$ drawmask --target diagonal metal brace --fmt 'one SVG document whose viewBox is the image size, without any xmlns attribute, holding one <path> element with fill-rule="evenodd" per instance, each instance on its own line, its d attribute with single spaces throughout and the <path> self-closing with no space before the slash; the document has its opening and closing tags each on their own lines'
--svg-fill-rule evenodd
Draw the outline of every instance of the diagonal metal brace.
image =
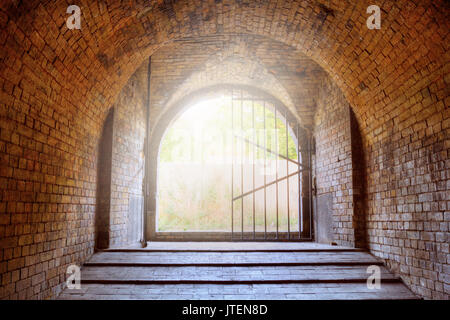
<svg viewBox="0 0 450 320">
<path fill-rule="evenodd" d="M 270 153 L 283 159 L 295 164 L 296 165 L 305 169 L 307 170 L 311 169 L 309 167 L 302 164 L 283 155 L 273 151 L 272 150 L 258 144 L 249 140 L 249 139 L 242 137 L 238 135 L 234 135 L 235 137 L 240 139 L 244 141 L 249 144 L 253 145 Z"/>
</svg>

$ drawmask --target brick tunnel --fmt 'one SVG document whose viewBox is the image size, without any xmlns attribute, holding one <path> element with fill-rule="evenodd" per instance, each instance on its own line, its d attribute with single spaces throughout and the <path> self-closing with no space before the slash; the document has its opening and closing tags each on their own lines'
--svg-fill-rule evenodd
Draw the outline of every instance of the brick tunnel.
<svg viewBox="0 0 450 320">
<path fill-rule="evenodd" d="M 417 298 L 449 300 L 450 149 L 449 74 L 449 1 L 389 0 L 380 2 L 380 28 L 369 28 L 371 1 L 326 0 L 252 1 L 159 1 L 79 1 L 78 10 L 69 11 L 67 1 L 3 1 L 0 5 L 0 299 L 102 299 L 111 294 L 121 295 L 120 286 L 141 284 L 137 294 L 121 294 L 125 298 L 153 298 L 165 284 L 176 288 L 164 294 L 171 299 L 188 284 L 194 285 L 193 293 L 185 298 L 212 297 L 227 298 L 221 286 L 229 287 L 229 297 L 296 298 Z M 287 192 L 287 231 L 279 235 L 277 214 L 276 229 L 252 228 L 244 236 L 244 218 L 230 229 L 244 242 L 229 237 L 230 230 L 194 232 L 164 232 L 157 228 L 163 202 L 158 200 L 158 178 L 161 174 L 160 146 L 171 125 L 189 105 L 219 93 L 262 104 L 275 113 L 274 117 L 286 130 L 286 157 L 276 155 L 276 163 L 290 160 L 298 165 L 298 188 Z M 365 267 L 379 264 L 388 290 L 379 295 L 365 290 Z M 67 288 L 67 268 L 72 265 L 81 266 L 83 289 L 70 293 Z M 289 205 L 299 212 L 295 228 L 291 229 Z M 215 273 L 196 278 L 202 268 L 219 268 Z M 289 136 L 296 154 L 289 160 Z M 186 270 L 178 274 L 170 268 L 183 266 Z M 277 297 L 266 293 L 277 286 Z M 289 200 L 289 195 L 296 196 L 296 208 Z M 263 201 L 253 192 L 253 203 Z M 263 188 L 272 197 L 276 189 Z M 186 176 L 182 169 L 174 175 Z M 242 288 L 249 292 L 239 297 Z M 70 23 L 79 19 L 79 27 Z"/>
</svg>

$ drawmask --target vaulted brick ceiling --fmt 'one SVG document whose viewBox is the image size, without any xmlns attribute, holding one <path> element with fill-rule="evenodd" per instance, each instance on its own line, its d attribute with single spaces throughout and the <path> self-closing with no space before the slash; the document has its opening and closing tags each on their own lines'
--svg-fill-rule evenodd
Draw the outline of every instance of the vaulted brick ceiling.
<svg viewBox="0 0 450 320">
<path fill-rule="evenodd" d="M 449 58 L 450 33 L 449 2 L 445 0 L 382 0 L 382 30 L 369 30 L 366 26 L 367 8 L 374 1 L 324 0 L 262 0 L 258 1 L 232 0 L 201 1 L 181 0 L 79 1 L 82 15 L 82 30 L 69 30 L 66 26 L 67 0 L 2 0 L 0 5 L 0 185 L 2 189 L 0 205 L 2 232 L 9 237 L 4 243 L 10 247 L 2 257 L 10 259 L 33 237 L 31 232 L 22 236 L 23 227 L 17 225 L 32 221 L 32 231 L 41 234 L 33 240 L 42 241 L 46 236 L 58 243 L 58 252 L 46 251 L 68 261 L 82 260 L 92 249 L 92 236 L 86 228 L 95 210 L 98 145 L 102 125 L 108 111 L 131 76 L 148 57 L 170 47 L 181 50 L 186 41 L 238 35 L 271 40 L 273 45 L 286 48 L 287 59 L 270 61 L 256 51 L 257 62 L 283 86 L 295 106 L 306 112 L 312 109 L 308 81 L 313 81 L 317 67 L 303 73 L 301 66 L 320 66 L 343 92 L 355 114 L 362 135 L 367 199 L 365 209 L 370 219 L 369 236 L 377 240 L 376 249 L 398 266 L 397 261 L 412 261 L 412 268 L 399 268 L 401 272 L 414 274 L 410 281 L 426 296 L 431 297 L 437 271 L 422 270 L 418 267 L 448 262 L 448 249 L 442 235 L 448 233 L 448 190 L 448 140 L 450 127 Z M 297 99 L 294 91 L 301 87 L 287 84 L 289 76 L 304 85 L 308 94 L 306 100 Z M 253 43 L 239 39 L 237 57 L 241 57 Z M 7 262 L 8 270 L 19 270 L 22 257 Z M 441 251 L 430 253 L 423 250 L 426 238 L 429 247 Z M 185 69 L 182 79 L 189 79 L 195 70 Z M 436 286 L 443 293 L 443 277 Z M 406 210 L 405 221 L 401 221 L 402 210 Z M 44 241 L 35 246 L 43 251 Z M 32 255 L 32 261 L 46 258 Z M 172 89 L 183 84 L 177 80 Z M 406 239 L 392 239 L 391 234 Z M 405 256 L 398 256 L 405 246 Z M 62 268 L 55 276 L 65 274 Z M 426 259 L 418 260 L 413 253 Z M 435 230 L 444 230 L 439 236 Z M 432 239 L 440 239 L 437 245 Z M 45 242 L 46 250 L 51 242 Z"/>
<path fill-rule="evenodd" d="M 39 84 L 47 103 L 73 114 L 86 115 L 100 123 L 106 108 L 113 103 L 120 89 L 138 66 L 161 46 L 176 39 L 227 33 L 245 33 L 267 36 L 293 46 L 315 61 L 329 73 L 341 88 L 354 108 L 367 135 L 385 122 L 373 113 L 386 109 L 389 100 L 391 106 L 385 111 L 394 116 L 392 108 L 403 102 L 402 96 L 410 87 L 409 81 L 421 76 L 435 77 L 435 72 L 443 65 L 448 45 L 447 39 L 449 26 L 444 9 L 448 5 L 442 0 L 429 5 L 433 1 L 386 1 L 383 5 L 383 32 L 368 30 L 365 25 L 367 15 L 365 11 L 371 1 L 226 1 L 137 1 L 82 1 L 82 31 L 72 31 L 65 27 L 67 5 L 65 1 L 51 1 L 2 2 L 1 27 L 6 29 L 2 34 L 2 44 L 8 43 L 8 50 L 2 51 L 2 59 L 9 64 L 2 66 L 2 72 L 16 84 L 23 75 Z M 52 82 L 61 94 L 53 97 L 47 88 Z M 443 95 L 443 84 L 438 83 L 433 93 Z M 82 126 L 87 123 L 77 116 L 75 122 Z M 51 76 L 47 79 L 40 79 L 43 72 Z M 27 63 L 22 64 L 18 58 L 22 56 Z M 434 61 L 426 65 L 423 60 Z M 419 83 L 417 90 L 423 89 Z"/>
</svg>

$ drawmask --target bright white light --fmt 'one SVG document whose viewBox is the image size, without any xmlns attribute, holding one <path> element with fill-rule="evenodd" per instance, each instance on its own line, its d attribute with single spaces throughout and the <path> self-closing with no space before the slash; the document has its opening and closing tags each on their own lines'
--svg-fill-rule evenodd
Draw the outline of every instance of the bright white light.
<svg viewBox="0 0 450 320">
<path fill-rule="evenodd" d="M 195 127 L 202 127 L 212 119 L 217 116 L 218 109 L 222 106 L 226 104 L 228 99 L 224 96 L 219 96 L 221 97 L 213 98 L 201 101 L 190 107 L 179 117 L 183 117 L 186 120 L 190 122 L 195 124 Z"/>
</svg>

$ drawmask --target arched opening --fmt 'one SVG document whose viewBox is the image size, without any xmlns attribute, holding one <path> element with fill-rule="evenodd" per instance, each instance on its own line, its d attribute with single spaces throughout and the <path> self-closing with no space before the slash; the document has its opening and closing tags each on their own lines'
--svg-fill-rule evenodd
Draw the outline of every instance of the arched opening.
<svg viewBox="0 0 450 320">
<path fill-rule="evenodd" d="M 310 136 L 283 104 L 265 92 L 248 87 L 222 86 L 195 93 L 195 99 L 183 99 L 173 116 L 167 119 L 167 127 L 162 127 L 161 139 L 151 138 L 159 143 L 154 161 L 157 165 L 154 185 L 156 189 L 154 201 L 155 215 L 149 219 L 154 221 L 150 239 L 196 239 L 227 240 L 231 239 L 256 240 L 311 240 L 311 203 Z"/>
</svg>

